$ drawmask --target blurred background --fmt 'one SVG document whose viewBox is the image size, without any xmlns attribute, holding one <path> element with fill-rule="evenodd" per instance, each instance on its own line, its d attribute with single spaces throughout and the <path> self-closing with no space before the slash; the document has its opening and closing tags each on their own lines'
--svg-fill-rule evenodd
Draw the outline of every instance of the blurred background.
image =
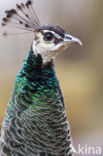
<svg viewBox="0 0 103 156">
<path fill-rule="evenodd" d="M 83 46 L 73 45 L 63 52 L 56 58 L 55 65 L 56 70 L 60 83 L 63 93 L 65 99 L 66 109 L 72 133 L 73 142 L 76 149 L 78 148 L 78 143 L 82 146 L 86 145 L 89 146 L 101 147 L 103 151 L 103 1 L 101 0 L 38 0 L 34 0 L 34 7 L 36 12 L 40 19 L 43 24 L 52 24 L 61 26 L 65 29 L 72 35 L 79 38 L 83 42 Z M 16 29 L 5 28 L 4 30 L 0 25 L 0 122 L 1 124 L 5 115 L 5 111 L 10 97 L 16 76 L 20 68 L 21 68 L 22 62 L 26 57 L 31 45 L 33 38 L 33 34 L 28 34 L 9 36 L 6 38 L 2 36 L 2 32 L 6 30 L 14 33 Z M 1 0 L 0 9 L 0 22 L 4 15 L 4 11 L 8 9 L 14 8 L 16 3 L 24 2 L 27 0 Z"/>
</svg>

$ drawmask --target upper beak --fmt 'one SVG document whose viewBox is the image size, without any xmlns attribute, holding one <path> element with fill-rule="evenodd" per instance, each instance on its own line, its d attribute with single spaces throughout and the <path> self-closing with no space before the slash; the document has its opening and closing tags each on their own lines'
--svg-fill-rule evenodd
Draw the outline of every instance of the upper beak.
<svg viewBox="0 0 103 156">
<path fill-rule="evenodd" d="M 79 39 L 72 36 L 68 34 L 66 34 L 64 38 L 64 41 L 62 41 L 68 45 L 71 43 L 75 43 L 80 45 L 81 47 L 82 45 L 82 43 Z"/>
</svg>

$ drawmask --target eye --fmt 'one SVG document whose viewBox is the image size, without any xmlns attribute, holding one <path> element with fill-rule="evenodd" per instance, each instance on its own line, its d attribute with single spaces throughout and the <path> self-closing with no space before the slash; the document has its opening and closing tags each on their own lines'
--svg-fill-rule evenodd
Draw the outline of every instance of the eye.
<svg viewBox="0 0 103 156">
<path fill-rule="evenodd" d="M 51 32 L 47 32 L 45 33 L 44 34 L 43 40 L 44 39 L 46 41 L 52 41 L 54 37 L 54 36 Z"/>
</svg>

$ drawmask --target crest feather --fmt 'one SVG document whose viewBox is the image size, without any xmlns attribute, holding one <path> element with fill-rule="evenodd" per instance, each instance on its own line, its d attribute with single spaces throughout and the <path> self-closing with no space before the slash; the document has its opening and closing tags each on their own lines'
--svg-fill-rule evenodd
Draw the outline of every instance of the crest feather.
<svg viewBox="0 0 103 156">
<path fill-rule="evenodd" d="M 33 31 L 41 26 L 40 22 L 37 16 L 33 7 L 33 4 L 32 0 L 28 0 L 24 5 L 24 3 L 18 4 L 16 4 L 16 9 L 7 10 L 5 11 L 6 15 L 7 16 L 3 18 L 2 21 L 2 26 L 10 25 L 13 26 L 17 27 L 24 30 Z"/>
</svg>

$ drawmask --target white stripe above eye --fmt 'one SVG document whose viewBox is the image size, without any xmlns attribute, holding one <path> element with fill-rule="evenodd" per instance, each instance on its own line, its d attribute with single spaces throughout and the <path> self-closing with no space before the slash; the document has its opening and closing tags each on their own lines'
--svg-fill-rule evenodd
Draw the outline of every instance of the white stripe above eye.
<svg viewBox="0 0 103 156">
<path fill-rule="evenodd" d="M 49 30 L 43 30 L 44 33 L 49 32 L 51 32 L 56 38 L 60 39 L 62 37 L 60 35 L 53 31 Z"/>
</svg>

